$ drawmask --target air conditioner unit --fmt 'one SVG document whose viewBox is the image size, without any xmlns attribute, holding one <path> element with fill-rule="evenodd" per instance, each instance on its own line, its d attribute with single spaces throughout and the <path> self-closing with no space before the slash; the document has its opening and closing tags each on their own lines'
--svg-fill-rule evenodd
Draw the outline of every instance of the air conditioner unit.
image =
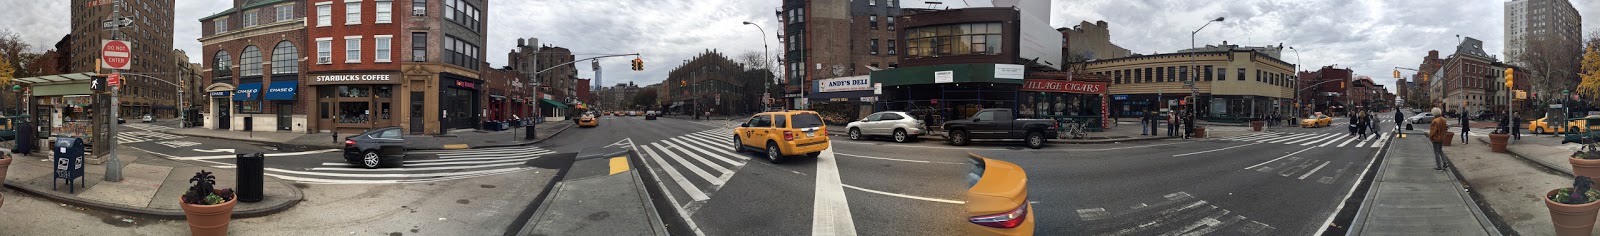
<svg viewBox="0 0 1600 236">
<path fill-rule="evenodd" d="M 331 64 L 331 58 L 329 57 L 319 57 L 318 59 L 318 63 L 321 64 Z"/>
</svg>

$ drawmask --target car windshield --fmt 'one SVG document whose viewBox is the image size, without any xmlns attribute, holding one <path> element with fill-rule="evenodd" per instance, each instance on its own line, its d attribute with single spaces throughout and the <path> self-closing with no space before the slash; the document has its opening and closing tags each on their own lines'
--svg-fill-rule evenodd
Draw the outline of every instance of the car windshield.
<svg viewBox="0 0 1600 236">
<path fill-rule="evenodd" d="M 823 125 L 823 121 L 817 114 L 813 113 L 800 113 L 792 116 L 791 122 L 790 126 L 794 128 L 808 128 L 819 127 Z"/>
</svg>

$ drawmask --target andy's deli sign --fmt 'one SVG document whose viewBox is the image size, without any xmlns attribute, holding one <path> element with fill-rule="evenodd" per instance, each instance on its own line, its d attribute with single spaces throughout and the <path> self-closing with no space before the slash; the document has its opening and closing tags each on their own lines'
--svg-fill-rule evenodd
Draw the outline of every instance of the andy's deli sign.
<svg viewBox="0 0 1600 236">
<path fill-rule="evenodd" d="M 1103 94 L 1107 92 L 1107 84 L 1098 82 L 1065 81 L 1063 80 L 1033 80 L 1025 80 L 1021 89 L 1022 91 L 1054 92 L 1077 93 L 1084 94 Z"/>
</svg>

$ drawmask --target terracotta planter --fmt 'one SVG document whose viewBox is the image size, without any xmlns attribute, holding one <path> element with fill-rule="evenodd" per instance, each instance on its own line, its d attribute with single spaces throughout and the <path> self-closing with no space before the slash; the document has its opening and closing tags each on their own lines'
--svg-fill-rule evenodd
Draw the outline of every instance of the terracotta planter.
<svg viewBox="0 0 1600 236">
<path fill-rule="evenodd" d="M 1494 152 L 1503 153 L 1507 153 L 1506 147 L 1510 136 L 1509 134 L 1489 134 L 1490 139 L 1491 149 Z"/>
<path fill-rule="evenodd" d="M 1592 180 L 1600 180 L 1600 159 L 1588 159 L 1570 158 L 1569 156 L 1569 163 L 1573 170 L 1574 175 L 1589 177 Z"/>
<path fill-rule="evenodd" d="M 181 195 L 179 200 L 192 234 L 197 236 L 228 235 L 228 225 L 231 220 L 232 211 L 237 201 L 237 193 L 227 201 L 221 204 L 213 205 L 195 205 L 183 203 Z"/>
<path fill-rule="evenodd" d="M 1597 210 L 1600 210 L 1600 201 L 1591 202 L 1586 204 L 1572 205 L 1559 203 L 1548 199 L 1558 191 L 1558 189 L 1552 189 L 1545 195 L 1544 200 L 1545 204 L 1551 215 L 1553 225 L 1558 236 L 1573 236 L 1590 235 L 1596 220 Z"/>
<path fill-rule="evenodd" d="M 1264 123 L 1263 121 L 1251 121 L 1250 123 L 1253 130 L 1253 131 L 1258 132 L 1262 131 Z"/>
<path fill-rule="evenodd" d="M 1454 137 L 1456 136 L 1456 133 L 1452 132 L 1447 132 L 1448 135 L 1447 136 L 1445 141 L 1442 146 L 1452 146 Z"/>
<path fill-rule="evenodd" d="M 1197 126 L 1199 127 L 1195 127 L 1195 131 L 1194 136 L 1196 138 L 1205 138 L 1206 136 L 1206 130 L 1204 126 Z"/>
<path fill-rule="evenodd" d="M 12 163 L 15 157 L 0 159 L 0 185 L 3 185 L 5 183 L 7 172 L 9 167 Z"/>
</svg>

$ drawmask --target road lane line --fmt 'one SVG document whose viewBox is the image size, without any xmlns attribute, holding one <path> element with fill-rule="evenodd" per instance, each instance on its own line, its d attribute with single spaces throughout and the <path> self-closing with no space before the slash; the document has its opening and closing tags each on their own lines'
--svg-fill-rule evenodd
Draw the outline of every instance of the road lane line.
<svg viewBox="0 0 1600 236">
<path fill-rule="evenodd" d="M 857 234 L 847 199 L 843 189 L 843 185 L 840 179 L 835 154 L 832 147 L 828 147 L 816 160 L 816 174 L 812 220 L 812 235 L 834 235 L 853 236 Z"/>
<path fill-rule="evenodd" d="M 723 182 L 717 182 L 718 178 L 710 174 L 703 169 L 695 165 L 690 161 L 679 156 L 671 150 L 664 147 L 661 142 L 651 144 L 661 151 L 677 163 L 681 164 L 684 168 L 689 170 L 697 176 L 702 178 L 708 182 L 715 186 L 721 186 Z M 686 154 L 688 150 L 676 147 L 668 142 L 667 146 L 674 146 L 674 149 L 683 150 Z M 701 159 L 702 162 L 710 162 Z M 692 154 L 691 157 L 695 157 Z"/>
<path fill-rule="evenodd" d="M 1384 153 L 1384 149 L 1376 149 L 1362 173 L 1356 176 L 1358 179 L 1352 184 L 1345 197 L 1338 201 L 1339 205 L 1335 208 L 1322 225 L 1331 225 L 1335 218 L 1346 204 L 1345 199 L 1349 199 L 1353 194 L 1362 181 L 1365 181 L 1367 173 L 1372 170 L 1372 164 L 1376 162 L 1376 158 L 1379 155 Z M 1323 235 L 1329 227 L 1319 227 L 1319 230 L 1314 235 Z M 1393 146 L 1385 146 L 1391 148 Z M 1258 224 L 1264 224 L 1256 222 Z"/>
<path fill-rule="evenodd" d="M 503 160 L 515 158 L 535 157 L 553 153 L 555 152 L 542 152 L 540 153 L 534 153 L 517 155 L 513 156 L 497 157 L 464 158 L 445 158 L 435 159 L 413 160 L 407 160 L 404 162 L 408 164 L 413 163 L 446 162 L 476 161 L 481 160 Z"/>
<path fill-rule="evenodd" d="M 1385 134 L 1381 139 L 1376 141 L 1374 144 L 1368 146 L 1373 147 L 1375 147 L 1373 148 L 1379 147 L 1387 143 L 1387 142 L 1390 138 L 1394 136 L 1394 134 L 1392 133 L 1385 133 Z"/>
<path fill-rule="evenodd" d="M 897 161 L 919 163 L 926 163 L 949 164 L 969 164 L 967 163 L 946 162 L 936 161 L 928 161 L 914 160 L 900 159 L 879 157 L 859 155 L 839 153 L 835 153 L 835 155 L 849 156 L 854 157 L 874 159 L 893 161 Z"/>
<path fill-rule="evenodd" d="M 734 153 L 727 150 L 733 148 L 728 144 L 722 144 L 720 145 L 712 143 L 708 141 L 703 141 L 692 138 L 687 138 L 683 140 L 689 143 L 695 143 L 712 147 L 711 150 L 717 152 L 726 154 L 737 158 L 746 161 L 751 160 L 748 156 L 738 153 Z M 739 163 L 735 165 L 741 166 L 745 164 L 744 163 Z M 730 139 L 728 142 L 729 143 L 733 142 Z"/>
<path fill-rule="evenodd" d="M 1300 145 L 1305 146 L 1307 146 L 1312 145 L 1316 143 L 1321 142 L 1328 140 L 1336 140 L 1337 136 L 1333 136 L 1331 137 L 1327 137 L 1313 141 L 1301 143 Z"/>
<path fill-rule="evenodd" d="M 1092 208 L 1090 209 L 1078 209 L 1077 212 L 1082 220 L 1086 221 L 1090 221 L 1102 219 L 1109 214 L 1102 208 Z"/>
<path fill-rule="evenodd" d="M 1258 166 L 1259 166 L 1276 161 L 1280 159 L 1284 158 L 1303 152 L 1311 149 L 1316 147 L 1310 147 L 1294 152 L 1271 160 L 1254 165 L 1244 168 L 1245 170 L 1252 169 Z"/>
<path fill-rule="evenodd" d="M 1173 157 L 1177 157 L 1184 156 L 1199 154 L 1214 152 L 1241 147 L 1258 144 L 1260 143 L 1247 143 L 1249 144 L 1240 145 L 1229 147 L 1217 149 L 1189 153 L 1179 154 L 1173 155 Z"/>
<path fill-rule="evenodd" d="M 684 177 L 673 167 L 666 162 L 663 157 L 657 154 L 654 150 L 651 145 L 646 145 L 643 149 L 659 167 L 663 168 L 663 171 L 667 173 L 674 181 L 678 185 L 690 196 L 693 201 L 703 201 L 709 199 L 709 197 L 697 187 L 695 186 Z M 678 206 L 678 204 L 675 200 L 672 205 Z M 669 191 L 666 195 L 672 195 Z M 689 219 L 686 215 L 684 218 Z"/>
<path fill-rule="evenodd" d="M 1315 173 L 1325 166 L 1329 163 L 1331 163 L 1328 161 L 1322 161 L 1324 162 L 1320 165 L 1307 172 L 1298 178 L 1298 179 L 1303 180 L 1309 176 Z"/>
<path fill-rule="evenodd" d="M 964 201 L 944 199 L 925 197 L 914 196 L 881 191 L 863 188 L 846 184 L 844 184 L 841 186 L 848 188 L 871 193 L 890 196 L 910 199 L 927 201 L 944 203 L 957 204 L 964 204 Z"/>
<path fill-rule="evenodd" d="M 1126 235 L 1148 229 L 1158 228 L 1170 222 L 1181 215 L 1187 214 L 1179 214 L 1204 206 L 1209 208 L 1205 209 L 1195 210 L 1201 212 L 1207 212 L 1220 209 L 1216 206 L 1210 205 L 1204 199 L 1199 201 L 1177 208 L 1163 210 L 1157 213 L 1157 218 L 1146 223 L 1142 223 L 1130 228 L 1126 228 L 1110 234 L 1111 235 Z"/>
<path fill-rule="evenodd" d="M 716 160 L 730 165 L 737 166 L 741 164 L 722 155 L 717 155 L 717 153 L 703 149 L 698 145 L 693 144 L 686 142 L 679 138 L 666 139 L 667 143 L 681 144 L 681 147 L 686 147 L 699 152 L 697 156 L 710 156 L 712 160 Z M 725 173 L 729 172 L 728 170 L 713 162 L 706 162 L 706 164 L 711 165 L 716 169 Z"/>
</svg>

